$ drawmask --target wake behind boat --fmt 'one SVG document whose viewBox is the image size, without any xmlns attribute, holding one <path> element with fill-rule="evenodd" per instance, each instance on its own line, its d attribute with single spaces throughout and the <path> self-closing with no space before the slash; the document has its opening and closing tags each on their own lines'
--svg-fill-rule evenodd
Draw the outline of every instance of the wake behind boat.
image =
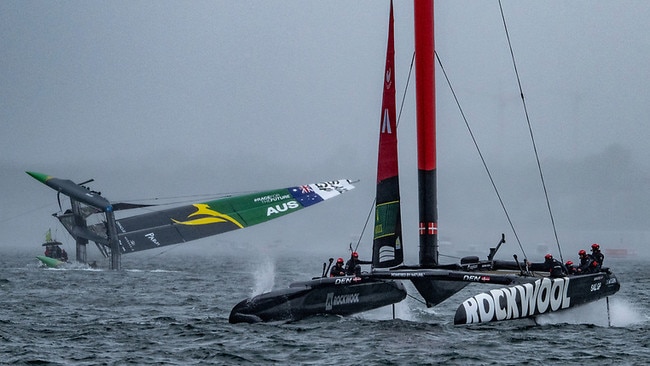
<svg viewBox="0 0 650 366">
<path fill-rule="evenodd" d="M 350 315 L 401 301 L 407 295 L 400 281 L 410 280 L 429 307 L 439 304 L 470 284 L 493 285 L 502 286 L 469 298 L 457 308 L 454 324 L 466 324 L 534 317 L 538 315 L 567 309 L 612 295 L 620 289 L 618 279 L 606 268 L 598 268 L 592 272 L 576 275 L 554 274 L 551 267 L 544 263 L 518 262 L 516 255 L 513 262 L 495 260 L 495 255 L 505 240 L 504 234 L 496 247 L 490 249 L 486 259 L 472 256 L 462 258 L 459 263 L 439 264 L 436 167 L 433 12 L 433 0 L 415 0 L 415 58 L 418 158 L 419 242 L 419 265 L 409 266 L 404 263 L 398 169 L 397 129 L 395 105 L 393 9 L 391 0 L 389 22 L 388 41 L 380 128 L 374 234 L 371 271 L 358 276 L 331 278 L 316 278 L 309 281 L 292 283 L 289 288 L 271 291 L 240 302 L 232 309 L 229 320 L 234 323 L 279 320 L 295 321 L 310 315 L 323 314 Z"/>
</svg>

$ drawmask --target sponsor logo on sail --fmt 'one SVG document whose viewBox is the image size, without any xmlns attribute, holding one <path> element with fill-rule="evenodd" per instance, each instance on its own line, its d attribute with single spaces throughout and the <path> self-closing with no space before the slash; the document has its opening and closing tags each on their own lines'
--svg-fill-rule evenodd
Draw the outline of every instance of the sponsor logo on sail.
<svg viewBox="0 0 650 366">
<path fill-rule="evenodd" d="M 492 290 L 488 293 L 481 293 L 463 302 L 457 311 L 457 319 L 459 312 L 464 312 L 466 324 L 515 319 L 528 317 L 571 307 L 571 299 L 567 294 L 570 278 L 559 278 L 555 279 L 545 278 L 534 282 L 511 287 Z"/>
<path fill-rule="evenodd" d="M 315 186 L 321 191 L 330 192 L 335 191 L 339 193 L 343 193 L 349 190 L 349 186 L 344 185 L 340 181 L 336 180 L 335 181 L 331 181 L 316 183 Z"/>
<path fill-rule="evenodd" d="M 136 244 L 134 240 L 127 238 L 129 237 L 124 236 L 122 239 L 118 239 L 119 246 L 121 247 L 123 252 L 130 252 L 134 251 Z"/>
<path fill-rule="evenodd" d="M 355 293 L 340 295 L 334 295 L 334 293 L 328 293 L 327 295 L 325 307 L 325 311 L 332 310 L 333 306 L 353 304 L 359 302 L 359 293 Z"/>
<path fill-rule="evenodd" d="M 382 122 L 381 133 L 393 134 L 392 133 L 390 119 L 388 107 L 384 111 Z"/>
<path fill-rule="evenodd" d="M 180 221 L 173 219 L 172 220 L 174 223 L 184 225 L 203 225 L 219 223 L 224 222 L 230 222 L 241 228 L 245 227 L 229 215 L 224 214 L 212 209 L 208 204 L 193 204 L 197 210 L 193 213 L 188 215 L 188 221 Z"/>
<path fill-rule="evenodd" d="M 286 194 L 283 195 L 275 193 L 277 194 L 268 195 L 260 197 L 255 198 L 252 202 L 261 203 L 270 203 L 293 198 L 290 196 L 292 195 Z"/>
<path fill-rule="evenodd" d="M 161 243 L 155 238 L 155 234 L 153 232 L 151 233 L 145 234 L 144 236 L 150 240 L 157 246 L 161 246 Z"/>
<path fill-rule="evenodd" d="M 278 214 L 285 212 L 289 210 L 296 209 L 300 207 L 299 203 L 296 201 L 291 201 L 277 205 L 268 207 L 267 210 L 267 216 Z"/>
</svg>

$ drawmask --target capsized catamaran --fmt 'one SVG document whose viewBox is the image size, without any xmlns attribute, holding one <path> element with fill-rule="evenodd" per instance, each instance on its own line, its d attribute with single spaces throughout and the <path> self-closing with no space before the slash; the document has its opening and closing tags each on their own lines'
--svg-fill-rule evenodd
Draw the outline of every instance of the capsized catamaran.
<svg viewBox="0 0 650 366">
<path fill-rule="evenodd" d="M 234 196 L 172 208 L 155 210 L 153 206 L 116 202 L 110 202 L 99 193 L 91 190 L 81 184 L 35 172 L 26 172 L 31 176 L 70 198 L 72 208 L 66 212 L 54 214 L 77 242 L 77 260 L 85 263 L 85 245 L 92 240 L 105 256 L 112 256 L 111 269 L 119 269 L 119 255 L 191 241 L 250 226 L 281 217 L 337 196 L 354 188 L 351 180 L 344 179 L 258 192 L 239 196 Z M 121 218 L 115 218 L 114 211 L 146 207 L 152 212 Z M 101 214 L 105 216 L 102 222 L 88 226 L 85 219 L 94 214 Z"/>
<path fill-rule="evenodd" d="M 399 189 L 394 80 L 393 12 L 391 0 L 386 64 L 380 130 L 374 234 L 371 271 L 359 275 L 329 278 L 314 278 L 310 281 L 292 283 L 288 289 L 275 290 L 241 301 L 231 311 L 229 322 L 255 322 L 275 320 L 298 320 L 310 315 L 325 314 L 350 315 L 401 301 L 407 294 L 399 280 L 410 280 L 428 306 L 437 305 L 472 283 L 508 286 L 493 289 L 469 298 L 458 307 L 454 320 L 455 324 L 479 323 L 532 317 L 550 312 L 563 310 L 612 295 L 621 288 L 617 279 L 607 268 L 595 273 L 550 278 L 548 273 L 534 272 L 530 269 L 544 268 L 524 260 L 522 264 L 515 258 L 514 262 L 494 260 L 496 253 L 505 240 L 504 234 L 498 245 L 490 250 L 486 260 L 474 256 L 462 258 L 459 263 L 440 264 L 438 249 L 435 125 L 433 0 L 414 0 L 416 89 L 418 155 L 419 239 L 419 265 L 404 265 Z"/>
</svg>

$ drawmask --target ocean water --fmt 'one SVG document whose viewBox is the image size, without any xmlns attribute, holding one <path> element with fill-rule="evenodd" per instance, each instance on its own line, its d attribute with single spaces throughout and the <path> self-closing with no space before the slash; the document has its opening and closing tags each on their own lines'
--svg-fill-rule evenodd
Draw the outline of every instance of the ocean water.
<svg viewBox="0 0 650 366">
<path fill-rule="evenodd" d="M 293 364 L 324 365 L 344 364 L 385 365 L 545 365 L 553 364 L 608 365 L 650 365 L 649 300 L 650 271 L 646 263 L 608 263 L 622 283 L 621 291 L 609 300 L 609 317 L 605 300 L 567 311 L 538 318 L 472 326 L 453 326 L 453 315 L 459 303 L 482 289 L 471 285 L 439 306 L 427 309 L 410 286 L 410 297 L 395 307 L 396 319 L 392 319 L 392 308 L 388 307 L 352 317 L 322 316 L 291 323 L 228 324 L 230 309 L 241 300 L 271 288 L 285 287 L 292 281 L 318 276 L 322 269 L 322 260 L 315 256 L 274 260 L 264 255 L 253 259 L 225 253 L 215 255 L 175 254 L 123 256 L 123 270 L 89 269 L 81 265 L 72 265 L 65 269 L 47 269 L 40 267 L 33 254 L 12 254 L 3 256 L 3 266 L 0 270 L 0 364 L 79 365 L 113 365 L 136 364 L 176 365 Z"/>
</svg>

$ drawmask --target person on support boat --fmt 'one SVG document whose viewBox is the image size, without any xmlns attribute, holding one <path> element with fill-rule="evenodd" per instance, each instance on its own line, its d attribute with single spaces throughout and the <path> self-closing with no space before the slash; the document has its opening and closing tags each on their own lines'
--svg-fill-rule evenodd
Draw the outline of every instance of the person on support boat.
<svg viewBox="0 0 650 366">
<path fill-rule="evenodd" d="M 579 254 L 580 262 L 579 266 L 576 269 L 576 274 L 582 274 L 591 273 L 592 271 L 592 263 L 593 261 L 591 257 L 587 254 L 585 250 L 581 250 L 577 253 Z"/>
<path fill-rule="evenodd" d="M 604 258 L 604 254 L 600 251 L 600 247 L 599 244 L 595 243 L 591 245 L 591 249 L 592 253 L 591 255 L 592 263 L 592 268 L 593 272 L 600 272 L 603 264 Z"/>
<path fill-rule="evenodd" d="M 346 272 L 344 266 L 343 267 L 344 262 L 343 258 L 338 258 L 335 265 L 331 268 L 330 273 L 330 277 L 334 277 L 345 276 Z"/>
<path fill-rule="evenodd" d="M 568 260 L 565 264 L 566 269 L 567 267 L 567 272 L 569 275 L 573 275 L 576 274 L 577 269 L 576 268 L 571 260 Z"/>
<path fill-rule="evenodd" d="M 66 251 L 62 247 L 61 251 L 61 255 L 60 259 L 64 262 L 67 262 L 68 260 L 68 256 Z"/>
<path fill-rule="evenodd" d="M 365 261 L 359 260 L 357 252 L 352 252 L 351 258 L 347 262 L 345 266 L 345 269 L 346 275 L 353 275 L 357 276 L 357 277 L 361 275 L 361 264 L 372 264 L 372 262 L 370 261 Z"/>
</svg>

